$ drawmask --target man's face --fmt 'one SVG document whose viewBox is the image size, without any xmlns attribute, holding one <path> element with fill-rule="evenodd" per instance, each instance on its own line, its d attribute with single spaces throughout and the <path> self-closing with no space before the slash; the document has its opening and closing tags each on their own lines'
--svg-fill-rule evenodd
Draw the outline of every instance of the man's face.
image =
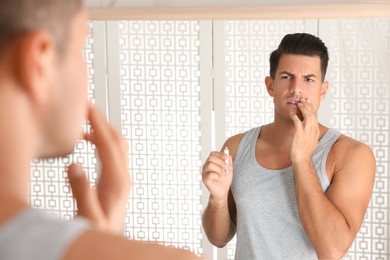
<svg viewBox="0 0 390 260">
<path fill-rule="evenodd" d="M 81 124 L 86 117 L 87 109 L 87 80 L 86 67 L 82 53 L 86 36 L 88 31 L 86 11 L 82 9 L 73 19 L 69 27 L 69 36 L 66 49 L 64 53 L 56 55 L 54 62 L 53 76 L 50 82 L 50 99 L 48 109 L 46 116 L 46 135 L 51 143 L 50 147 L 44 156 L 55 156 L 67 154 L 72 151 L 76 141 L 81 135 L 82 131 Z"/>
<path fill-rule="evenodd" d="M 295 55 L 291 54 L 283 54 L 279 61 L 279 65 L 276 71 L 274 79 L 267 77 L 266 81 L 268 93 L 274 97 L 275 109 L 275 117 L 281 117 L 290 120 L 290 113 L 297 114 L 302 121 L 302 115 L 298 107 L 298 104 L 302 98 L 305 99 L 310 99 L 316 112 L 319 108 L 320 102 L 325 96 L 327 88 L 327 82 L 323 83 L 320 62 L 320 58 L 316 56 Z"/>
</svg>

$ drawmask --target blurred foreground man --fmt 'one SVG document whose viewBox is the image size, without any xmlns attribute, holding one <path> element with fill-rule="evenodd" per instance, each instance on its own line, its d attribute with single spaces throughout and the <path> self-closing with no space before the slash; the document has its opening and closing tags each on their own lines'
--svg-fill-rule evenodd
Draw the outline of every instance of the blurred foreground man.
<svg viewBox="0 0 390 260">
<path fill-rule="evenodd" d="M 168 248 L 160 245 L 129 240 L 121 236 L 126 203 L 131 185 L 127 165 L 127 146 L 123 137 L 107 123 L 106 118 L 87 102 L 87 85 L 86 68 L 82 55 L 85 39 L 88 32 L 86 11 L 81 0 L 0 0 L 0 202 L 0 260 L 39 259 L 176 259 L 199 259 L 189 251 Z M 82 168 L 74 164 L 69 166 L 68 174 L 72 190 L 78 205 L 78 217 L 70 221 L 65 221 L 31 208 L 27 201 L 29 182 L 30 162 L 36 158 L 48 158 L 62 156 L 71 153 L 76 142 L 81 137 L 95 145 L 102 165 L 97 190 L 92 190 Z M 82 134 L 81 127 L 84 118 L 89 121 L 94 133 Z"/>
</svg>

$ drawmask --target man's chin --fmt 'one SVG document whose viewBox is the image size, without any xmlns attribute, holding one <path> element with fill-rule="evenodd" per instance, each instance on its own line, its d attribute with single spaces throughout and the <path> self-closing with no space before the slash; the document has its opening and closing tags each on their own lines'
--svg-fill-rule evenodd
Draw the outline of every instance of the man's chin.
<svg viewBox="0 0 390 260">
<path fill-rule="evenodd" d="M 68 156 L 73 153 L 75 149 L 75 145 L 74 145 L 70 147 L 65 147 L 62 149 L 54 149 L 50 151 L 45 151 L 47 152 L 41 153 L 38 157 L 39 159 L 43 159 L 58 158 L 64 158 Z"/>
</svg>

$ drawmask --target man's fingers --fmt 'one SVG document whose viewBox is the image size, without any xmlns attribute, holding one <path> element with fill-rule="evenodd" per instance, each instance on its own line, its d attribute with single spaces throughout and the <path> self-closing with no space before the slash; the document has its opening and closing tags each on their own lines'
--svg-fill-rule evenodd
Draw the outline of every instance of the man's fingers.
<svg viewBox="0 0 390 260">
<path fill-rule="evenodd" d="M 221 176 L 218 174 L 214 172 L 210 172 L 209 174 L 208 172 L 208 178 L 207 178 L 203 181 L 207 182 L 208 185 L 211 185 L 214 181 L 218 180 Z"/>
<path fill-rule="evenodd" d="M 124 137 L 113 127 L 109 123 L 104 115 L 94 107 L 90 106 L 88 118 L 92 128 L 92 132 L 84 135 L 85 140 L 95 144 L 98 156 L 101 162 L 101 168 L 99 180 L 96 186 L 96 193 L 97 203 L 100 210 L 111 230 L 115 232 L 120 232 L 123 227 L 123 219 L 125 215 L 126 206 L 132 183 L 127 167 L 128 162 L 127 143 Z"/>
<path fill-rule="evenodd" d="M 76 164 L 71 164 L 67 169 L 69 181 L 73 195 L 76 201 L 78 210 L 78 214 L 92 220 L 98 220 L 100 215 L 99 211 L 98 200 L 97 202 L 96 192 L 90 188 L 90 184 L 86 177 L 85 173 L 81 166 Z"/>
<path fill-rule="evenodd" d="M 212 153 L 204 165 L 202 170 L 204 174 L 208 172 L 214 172 L 218 174 L 225 172 L 225 168 L 226 169 L 230 166 L 225 162 L 230 162 L 230 156 L 228 155 L 218 156 L 212 155 L 215 153 Z"/>
<path fill-rule="evenodd" d="M 212 152 L 206 162 L 203 166 L 202 171 L 202 178 L 203 182 L 207 185 L 210 185 L 212 182 L 225 177 L 228 172 L 232 172 L 232 166 L 231 159 L 230 155 L 227 155 L 222 152 Z M 227 160 L 228 164 L 226 162 Z"/>
<path fill-rule="evenodd" d="M 204 177 L 205 177 L 211 173 L 214 173 L 219 175 L 223 172 L 223 168 L 222 168 L 219 166 L 213 163 L 208 163 L 206 167 L 204 168 L 203 173 Z"/>
<path fill-rule="evenodd" d="M 291 113 L 290 116 L 297 130 L 302 128 L 302 123 L 298 116 L 295 114 Z"/>
<path fill-rule="evenodd" d="M 93 132 L 84 135 L 85 139 L 96 145 L 97 152 L 102 164 L 102 170 L 99 183 L 98 183 L 97 187 L 110 192 L 114 194 L 123 190 L 129 191 L 131 186 L 129 174 L 127 170 L 128 158 L 128 152 L 127 154 L 128 145 L 126 141 L 120 133 L 110 125 L 106 118 L 102 113 L 92 106 L 89 108 L 89 114 L 88 118 L 91 124 Z"/>
<path fill-rule="evenodd" d="M 130 177 L 127 170 L 128 158 L 128 144 L 122 135 L 110 125 L 104 115 L 95 108 L 90 106 L 89 117 L 93 132 L 89 134 L 84 135 L 85 139 L 96 145 L 97 151 L 102 164 L 102 175 L 98 187 L 101 187 L 101 184 L 105 185 L 106 178 L 109 178 L 109 183 L 114 184 L 115 182 L 117 187 L 110 187 L 113 193 L 120 187 L 127 187 L 128 191 L 130 188 Z"/>
<path fill-rule="evenodd" d="M 216 164 L 217 165 L 223 168 L 226 164 L 226 162 L 229 162 L 231 157 L 229 155 L 225 154 L 222 152 L 212 152 L 209 157 L 208 161 L 209 161 Z"/>
<path fill-rule="evenodd" d="M 302 99 L 298 106 L 305 120 L 309 119 L 311 116 L 315 115 L 315 112 L 312 104 L 310 100 L 308 99 Z"/>
<path fill-rule="evenodd" d="M 115 158 L 118 156 L 117 151 L 121 152 L 120 156 L 127 158 L 127 143 L 119 132 L 111 126 L 104 115 L 99 111 L 95 108 L 91 106 L 89 110 L 88 118 L 92 128 L 93 133 L 89 134 L 85 134 L 85 139 L 91 142 L 96 145 L 101 156 L 104 157 L 109 156 Z M 116 149 L 119 147 L 121 149 Z M 112 145 L 115 144 L 115 146 Z"/>
<path fill-rule="evenodd" d="M 99 111 L 95 107 L 91 105 L 89 108 L 88 115 L 88 119 L 91 125 L 93 133 L 90 137 L 91 137 L 90 140 L 95 142 L 96 143 L 94 144 L 99 143 L 99 139 L 95 138 L 91 138 L 97 136 L 102 136 L 107 138 L 109 137 L 106 137 L 110 135 L 109 131 L 110 131 L 107 125 L 109 125 L 107 118 Z"/>
</svg>

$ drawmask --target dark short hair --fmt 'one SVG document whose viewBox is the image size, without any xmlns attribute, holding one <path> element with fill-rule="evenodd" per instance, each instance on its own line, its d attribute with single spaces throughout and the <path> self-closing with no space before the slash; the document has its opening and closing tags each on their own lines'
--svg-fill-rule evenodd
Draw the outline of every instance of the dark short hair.
<svg viewBox="0 0 390 260">
<path fill-rule="evenodd" d="M 45 30 L 52 34 L 55 40 L 56 46 L 59 51 L 62 52 L 66 50 L 70 21 L 81 9 L 83 5 L 83 0 L 0 0 L 0 51 L 16 37 L 24 34 L 38 30 Z"/>
<path fill-rule="evenodd" d="M 318 56 L 320 59 L 321 65 L 322 81 L 324 81 L 327 69 L 329 57 L 327 48 L 321 39 L 313 35 L 305 33 L 296 33 L 294 34 L 287 34 L 282 40 L 277 49 L 272 52 L 270 56 L 270 76 L 274 79 L 276 71 L 278 67 L 280 58 L 284 54 L 294 54 L 310 56 Z"/>
</svg>

